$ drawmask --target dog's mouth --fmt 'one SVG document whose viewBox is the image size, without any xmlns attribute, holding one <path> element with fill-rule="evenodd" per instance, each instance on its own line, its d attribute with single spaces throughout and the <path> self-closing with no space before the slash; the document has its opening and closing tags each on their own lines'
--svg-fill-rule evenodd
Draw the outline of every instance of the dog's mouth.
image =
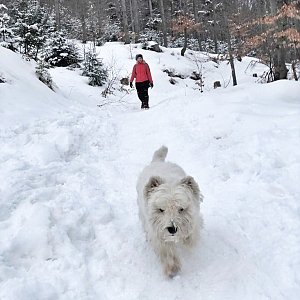
<svg viewBox="0 0 300 300">
<path fill-rule="evenodd" d="M 165 242 L 170 243 L 177 243 L 179 242 L 179 238 L 177 236 L 173 235 L 167 235 L 164 240 Z"/>
<path fill-rule="evenodd" d="M 178 227 L 172 222 L 173 223 L 169 226 L 165 228 L 165 232 L 164 241 L 167 242 L 175 242 L 175 243 L 179 241 L 177 233 L 178 229 Z"/>
</svg>

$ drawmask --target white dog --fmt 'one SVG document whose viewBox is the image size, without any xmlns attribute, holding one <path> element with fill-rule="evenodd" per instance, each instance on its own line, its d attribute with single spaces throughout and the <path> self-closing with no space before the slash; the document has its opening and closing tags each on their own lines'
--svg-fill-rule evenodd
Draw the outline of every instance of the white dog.
<svg viewBox="0 0 300 300">
<path fill-rule="evenodd" d="M 200 214 L 200 203 L 203 199 L 198 186 L 193 177 L 187 176 L 182 168 L 173 163 L 165 162 L 168 150 L 164 145 L 154 153 L 152 161 L 142 172 L 139 177 L 137 184 L 137 188 L 139 212 L 140 218 L 143 224 L 148 239 L 153 246 L 156 253 L 159 257 L 163 266 L 165 274 L 170 277 L 174 276 L 180 271 L 181 265 L 176 249 L 178 245 L 182 244 L 188 246 L 194 246 L 198 238 L 199 230 L 202 226 L 202 218 Z"/>
</svg>

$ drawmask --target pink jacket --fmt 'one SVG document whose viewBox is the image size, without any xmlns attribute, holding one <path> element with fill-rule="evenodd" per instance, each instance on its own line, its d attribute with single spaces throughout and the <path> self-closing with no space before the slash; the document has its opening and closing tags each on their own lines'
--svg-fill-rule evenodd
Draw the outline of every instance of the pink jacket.
<svg viewBox="0 0 300 300">
<path fill-rule="evenodd" d="M 134 78 L 136 79 L 136 82 L 140 82 L 149 81 L 150 83 L 154 83 L 153 82 L 149 66 L 148 65 L 146 62 L 142 61 L 141 63 L 136 63 L 133 68 L 131 77 L 130 82 L 133 82 Z"/>
</svg>

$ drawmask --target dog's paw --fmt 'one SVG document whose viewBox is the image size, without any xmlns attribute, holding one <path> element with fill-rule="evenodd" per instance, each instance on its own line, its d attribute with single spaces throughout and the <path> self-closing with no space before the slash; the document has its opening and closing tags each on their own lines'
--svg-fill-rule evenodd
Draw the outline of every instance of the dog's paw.
<svg viewBox="0 0 300 300">
<path fill-rule="evenodd" d="M 176 276 L 180 271 L 181 270 L 180 266 L 174 265 L 172 266 L 170 266 L 166 267 L 164 271 L 167 277 L 172 278 Z"/>
<path fill-rule="evenodd" d="M 165 265 L 164 268 L 164 272 L 167 277 L 172 278 L 174 277 L 180 272 L 181 268 L 181 264 L 178 258 L 174 257 L 172 262 Z"/>
</svg>

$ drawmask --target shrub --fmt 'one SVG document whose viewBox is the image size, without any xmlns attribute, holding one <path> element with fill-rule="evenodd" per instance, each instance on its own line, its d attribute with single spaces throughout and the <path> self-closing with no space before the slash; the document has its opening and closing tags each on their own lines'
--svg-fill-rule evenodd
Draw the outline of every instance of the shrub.
<svg viewBox="0 0 300 300">
<path fill-rule="evenodd" d="M 100 60 L 95 52 L 96 51 L 90 51 L 86 53 L 84 61 L 84 66 L 82 75 L 88 77 L 89 79 L 89 85 L 94 86 L 102 86 L 106 82 L 108 75 L 107 76 L 107 71 L 104 67 L 102 60 Z"/>
</svg>

